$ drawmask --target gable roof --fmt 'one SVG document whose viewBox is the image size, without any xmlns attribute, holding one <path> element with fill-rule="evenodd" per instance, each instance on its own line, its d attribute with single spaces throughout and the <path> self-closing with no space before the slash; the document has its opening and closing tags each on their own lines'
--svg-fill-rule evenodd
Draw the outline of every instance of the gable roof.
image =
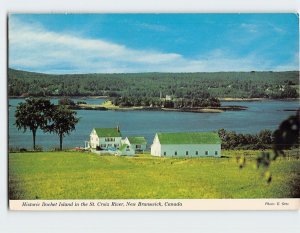
<svg viewBox="0 0 300 233">
<path fill-rule="evenodd" d="M 94 130 L 95 130 L 98 137 L 121 137 L 121 133 L 119 132 L 117 128 L 94 128 Z"/>
<path fill-rule="evenodd" d="M 147 144 L 147 142 L 145 138 L 141 136 L 137 136 L 139 137 L 127 137 L 130 143 L 133 144 Z"/>
<path fill-rule="evenodd" d="M 220 144 L 221 142 L 218 133 L 210 132 L 181 132 L 177 133 L 157 133 L 160 143 L 161 144 Z"/>
</svg>

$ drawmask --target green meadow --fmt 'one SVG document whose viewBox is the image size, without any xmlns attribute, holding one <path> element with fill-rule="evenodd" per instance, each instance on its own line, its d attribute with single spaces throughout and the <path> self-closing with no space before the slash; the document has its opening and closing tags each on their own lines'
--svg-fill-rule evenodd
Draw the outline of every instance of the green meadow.
<svg viewBox="0 0 300 233">
<path fill-rule="evenodd" d="M 131 199 L 153 199 L 168 198 L 172 199 L 187 198 L 276 198 L 299 197 L 300 169 L 300 160 L 288 158 L 282 158 L 272 163 L 270 169 L 273 177 L 272 182 L 268 184 L 262 174 L 263 170 L 255 169 L 254 156 L 260 152 L 250 151 L 223 151 L 224 158 L 159 158 L 148 155 L 140 155 L 133 157 L 123 157 L 98 155 L 86 152 L 41 152 L 13 153 L 9 154 L 9 196 L 11 200 L 24 199 Z M 248 158 L 245 168 L 239 170 L 236 157 L 246 154 Z"/>
</svg>

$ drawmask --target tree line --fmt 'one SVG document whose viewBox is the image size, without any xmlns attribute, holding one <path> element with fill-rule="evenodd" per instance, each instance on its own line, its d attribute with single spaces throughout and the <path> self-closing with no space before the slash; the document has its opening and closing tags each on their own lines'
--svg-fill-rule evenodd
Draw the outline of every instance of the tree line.
<svg viewBox="0 0 300 233">
<path fill-rule="evenodd" d="M 196 99 L 200 97 L 206 99 L 203 95 L 208 95 L 215 98 L 223 98 L 227 97 L 238 98 L 298 98 L 299 73 L 295 71 L 283 72 L 226 72 L 204 73 L 143 73 L 121 74 L 81 74 L 59 75 L 53 75 L 8 69 L 8 96 L 34 96 L 38 97 L 43 96 L 105 96 L 117 98 L 133 96 L 146 102 L 146 98 L 159 98 L 162 93 L 162 96 L 171 95 L 177 98 L 190 99 Z"/>
<path fill-rule="evenodd" d="M 66 105 L 55 105 L 51 103 L 49 99 L 43 98 L 27 98 L 24 103 L 19 103 L 16 109 L 15 115 L 16 119 L 15 124 L 18 130 L 24 130 L 24 132 L 28 129 L 32 132 L 33 142 L 33 150 L 36 150 L 36 133 L 39 128 L 46 133 L 54 133 L 58 135 L 60 144 L 60 150 L 62 150 L 63 138 L 66 135 L 70 134 L 71 131 L 75 130 L 75 127 L 79 120 L 76 116 L 77 112 L 70 110 Z"/>
<path fill-rule="evenodd" d="M 240 149 L 252 150 L 263 149 L 271 149 L 273 144 L 274 144 L 274 134 L 275 133 L 270 130 L 265 129 L 256 134 L 248 134 L 237 133 L 234 131 L 229 131 L 224 129 L 220 129 L 218 132 L 220 139 L 221 137 L 222 145 L 221 143 L 222 149 L 231 149 L 229 150 Z"/>
<path fill-rule="evenodd" d="M 264 129 L 259 132 L 255 134 L 251 134 L 247 133 L 245 134 L 223 129 L 223 128 L 218 130 L 218 133 L 221 140 L 221 145 L 222 149 L 234 150 L 237 149 L 255 150 L 262 149 L 260 150 L 269 149 L 274 149 L 276 157 L 280 154 L 284 154 L 284 150 L 294 148 L 298 148 L 300 144 L 299 132 L 300 116 L 300 109 L 298 109 L 295 115 L 290 116 L 290 117 L 282 122 L 277 130 L 273 131 L 266 129 Z"/>
<path fill-rule="evenodd" d="M 110 98 L 110 99 L 114 105 L 122 107 L 140 106 L 153 107 L 172 108 L 179 109 L 184 108 L 207 107 L 217 107 L 221 106 L 219 99 L 212 97 L 203 98 L 197 97 L 199 98 L 194 98 L 194 97 L 190 99 L 186 98 L 179 98 L 169 99 L 153 97 L 140 97 L 142 96 L 137 97 L 130 95 L 132 96 L 126 96 Z"/>
</svg>

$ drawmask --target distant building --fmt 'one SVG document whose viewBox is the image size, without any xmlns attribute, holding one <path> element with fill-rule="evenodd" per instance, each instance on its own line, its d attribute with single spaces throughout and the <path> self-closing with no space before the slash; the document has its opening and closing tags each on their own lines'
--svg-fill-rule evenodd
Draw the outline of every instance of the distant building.
<svg viewBox="0 0 300 233">
<path fill-rule="evenodd" d="M 91 133 L 90 136 L 90 141 L 86 142 L 86 148 L 99 149 L 99 150 L 108 149 L 118 149 L 121 145 L 121 140 L 122 138 L 121 133 L 119 127 L 115 128 L 94 128 Z"/>
<path fill-rule="evenodd" d="M 127 137 L 123 140 L 121 140 L 121 144 L 123 145 L 119 148 L 118 155 L 134 155 L 137 153 L 143 153 L 146 149 L 146 147 L 147 143 L 145 138 L 140 136 L 138 136 L 133 137 Z"/>
<path fill-rule="evenodd" d="M 116 155 L 122 155 L 131 156 L 135 155 L 135 151 L 130 145 L 126 144 L 122 144 L 116 153 Z"/>
<path fill-rule="evenodd" d="M 165 100 L 167 101 L 171 101 L 172 100 L 172 96 L 170 95 L 166 95 Z"/>
<path fill-rule="evenodd" d="M 178 156 L 197 157 L 204 156 L 208 156 L 221 157 L 221 140 L 219 137 L 218 133 L 210 132 L 181 132 L 179 133 L 156 133 L 153 142 L 151 146 L 151 155 L 156 156 L 165 156 L 169 157 Z"/>
<path fill-rule="evenodd" d="M 160 92 L 160 99 L 163 100 L 170 101 L 174 98 L 173 97 L 172 95 L 166 95 L 164 99 L 162 96 L 162 92 Z"/>
<path fill-rule="evenodd" d="M 124 141 L 124 143 L 125 143 L 131 146 L 133 150 L 137 153 L 138 152 L 144 152 L 146 149 L 147 142 L 145 138 L 140 136 L 136 136 L 132 137 L 126 137 Z"/>
</svg>

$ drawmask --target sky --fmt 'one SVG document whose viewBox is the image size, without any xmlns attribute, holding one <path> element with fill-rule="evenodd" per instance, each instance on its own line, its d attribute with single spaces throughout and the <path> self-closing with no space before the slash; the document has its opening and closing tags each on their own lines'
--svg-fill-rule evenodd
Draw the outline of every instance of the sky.
<svg viewBox="0 0 300 233">
<path fill-rule="evenodd" d="M 295 14 L 9 14 L 8 21 L 9 67 L 16 69 L 53 74 L 80 73 L 125 73 L 148 72 L 209 72 L 232 71 L 280 71 L 299 70 L 299 16 Z"/>
</svg>

